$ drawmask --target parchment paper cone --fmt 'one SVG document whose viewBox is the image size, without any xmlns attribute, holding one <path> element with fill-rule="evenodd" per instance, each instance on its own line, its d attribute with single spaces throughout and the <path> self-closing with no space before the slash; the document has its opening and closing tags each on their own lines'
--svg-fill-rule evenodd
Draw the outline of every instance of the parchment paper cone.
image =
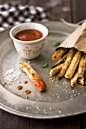
<svg viewBox="0 0 86 129">
<path fill-rule="evenodd" d="M 81 25 L 68 37 L 56 48 L 56 50 L 61 47 L 66 48 L 72 48 L 73 47 L 80 51 L 82 51 L 86 53 L 86 19 L 85 19 L 82 25 Z"/>
</svg>

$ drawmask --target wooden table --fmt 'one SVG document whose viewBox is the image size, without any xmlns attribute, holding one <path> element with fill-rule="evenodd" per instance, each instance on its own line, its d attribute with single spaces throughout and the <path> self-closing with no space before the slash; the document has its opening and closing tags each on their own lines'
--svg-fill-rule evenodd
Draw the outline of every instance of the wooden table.
<svg viewBox="0 0 86 129">
<path fill-rule="evenodd" d="M 0 109 L 0 129 L 86 129 L 86 113 L 74 116 L 57 119 L 43 120 L 36 119 L 32 119 L 21 117 L 14 115 L 11 114 L 4 111 Z M 19 0 L 0 0 L 0 4 L 7 3 L 10 1 L 10 2 L 19 3 L 27 4 L 36 6 L 40 6 L 44 7 L 49 11 L 50 15 L 50 20 L 60 20 L 60 18 L 63 18 L 68 21 L 71 22 L 75 23 L 86 18 L 86 0 L 42 0 Z"/>
</svg>

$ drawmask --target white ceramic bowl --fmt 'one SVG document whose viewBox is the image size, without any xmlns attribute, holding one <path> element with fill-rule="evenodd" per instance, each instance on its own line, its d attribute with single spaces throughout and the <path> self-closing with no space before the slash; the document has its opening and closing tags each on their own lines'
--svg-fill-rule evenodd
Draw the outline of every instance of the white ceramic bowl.
<svg viewBox="0 0 86 129">
<path fill-rule="evenodd" d="M 23 23 L 18 25 L 17 25 L 13 27 L 10 31 L 10 36 L 12 39 L 14 43 L 14 45 L 16 49 L 20 56 L 26 59 L 33 59 L 39 56 L 44 46 L 46 36 L 48 35 L 48 30 L 44 25 L 37 23 Z M 43 33 L 43 37 L 37 40 L 29 41 L 23 41 L 19 40 L 14 37 L 17 33 L 23 30 L 27 30 L 25 29 L 35 29 L 41 31 Z"/>
</svg>

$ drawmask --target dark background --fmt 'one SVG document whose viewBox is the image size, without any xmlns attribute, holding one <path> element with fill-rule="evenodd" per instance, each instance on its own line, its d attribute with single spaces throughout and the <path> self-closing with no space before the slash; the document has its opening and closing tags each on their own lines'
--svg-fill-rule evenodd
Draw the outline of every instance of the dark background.
<svg viewBox="0 0 86 129">
<path fill-rule="evenodd" d="M 0 129 L 86 129 L 86 113 L 75 116 L 68 117 L 56 119 L 46 120 L 32 119 L 16 116 L 6 112 L 0 109 Z M 86 18 L 86 0 L 19 0 L 0 0 L 0 4 L 9 3 L 9 2 L 13 3 L 24 4 L 22 5 L 26 4 L 35 6 L 39 6 L 44 7 L 49 11 L 50 15 L 50 20 L 56 21 L 61 19 L 59 18 L 63 18 L 69 22 L 77 23 L 78 22 Z"/>
<path fill-rule="evenodd" d="M 50 20 L 59 20 L 60 18 L 64 18 L 66 20 L 70 22 L 76 23 L 80 21 L 81 20 L 85 19 L 86 17 L 86 0 L 0 0 L 0 4 L 9 3 L 9 2 L 12 3 L 16 3 L 20 4 L 20 3 L 24 5 L 25 4 L 36 6 L 39 6 L 47 8 L 48 12 L 49 10 L 50 16 Z"/>
</svg>

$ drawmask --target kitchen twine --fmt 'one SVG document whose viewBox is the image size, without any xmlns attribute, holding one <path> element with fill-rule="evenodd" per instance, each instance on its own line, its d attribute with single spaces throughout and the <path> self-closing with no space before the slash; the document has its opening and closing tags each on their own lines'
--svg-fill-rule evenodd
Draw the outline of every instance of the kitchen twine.
<svg viewBox="0 0 86 129">
<path fill-rule="evenodd" d="M 50 20 L 49 19 L 49 14 L 46 9 L 41 7 L 37 6 L 36 7 L 27 5 L 13 4 L 2 4 L 4 5 L 0 5 L 0 32 L 14 25 L 16 25 L 20 23 L 30 22 L 35 21 L 42 21 L 42 22 Z"/>
</svg>

